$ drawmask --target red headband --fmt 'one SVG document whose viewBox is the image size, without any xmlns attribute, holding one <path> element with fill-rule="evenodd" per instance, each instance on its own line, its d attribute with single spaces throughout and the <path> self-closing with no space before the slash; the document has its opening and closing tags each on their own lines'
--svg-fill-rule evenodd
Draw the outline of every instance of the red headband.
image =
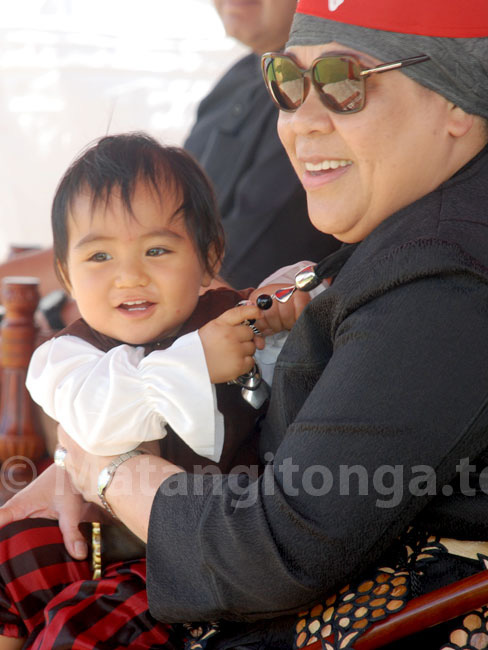
<svg viewBox="0 0 488 650">
<path fill-rule="evenodd" d="M 297 13 L 307 14 L 338 22 L 374 29 L 427 36 L 460 38 L 488 36 L 488 0 L 414 0 L 402 0 L 398 2 L 391 0 L 298 0 Z"/>
</svg>

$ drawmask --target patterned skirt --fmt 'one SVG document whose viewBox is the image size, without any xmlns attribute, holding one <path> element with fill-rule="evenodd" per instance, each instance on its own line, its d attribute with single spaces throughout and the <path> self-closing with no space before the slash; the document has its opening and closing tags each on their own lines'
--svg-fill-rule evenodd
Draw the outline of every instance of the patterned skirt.
<svg viewBox="0 0 488 650">
<path fill-rule="evenodd" d="M 365 576 L 297 615 L 263 621 L 236 629 L 235 624 L 224 630 L 218 623 L 189 627 L 185 650 L 275 650 L 348 650 L 377 647 L 362 636 L 373 624 L 403 609 L 409 600 L 488 568 L 488 543 L 464 542 L 442 538 L 412 528 L 393 544 L 380 567 L 367 572 Z M 479 609 L 384 646 L 385 650 L 488 650 L 488 606 Z"/>
<path fill-rule="evenodd" d="M 155 620 L 149 612 L 146 593 L 146 559 L 114 563 L 105 569 L 100 580 L 92 580 L 91 562 L 74 560 L 66 551 L 57 522 L 45 519 L 28 519 L 7 525 L 0 530 L 0 635 L 26 639 L 24 648 L 33 649 L 116 650 L 120 648 L 176 650 L 182 646 L 177 641 L 171 627 Z"/>
<path fill-rule="evenodd" d="M 373 624 L 402 609 L 409 600 L 488 568 L 488 558 L 476 552 L 479 542 L 460 542 L 438 537 L 412 528 L 390 549 L 388 562 L 356 583 L 349 585 L 309 610 L 299 613 L 295 626 L 294 650 L 320 645 L 323 650 L 344 650 L 371 646 L 361 644 L 361 635 Z M 410 650 L 415 647 L 424 650 L 488 650 L 488 607 L 484 606 L 479 609 L 383 647 L 387 650 Z M 474 550 L 472 554 L 466 555 L 453 554 L 450 550 L 451 545 L 457 550 L 467 546 Z M 483 542 L 483 549 L 486 553 L 487 544 Z"/>
</svg>

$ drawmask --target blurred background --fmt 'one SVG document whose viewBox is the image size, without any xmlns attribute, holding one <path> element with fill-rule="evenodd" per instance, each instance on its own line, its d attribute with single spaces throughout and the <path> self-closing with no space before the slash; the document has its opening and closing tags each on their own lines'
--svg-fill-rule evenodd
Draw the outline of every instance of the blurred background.
<svg viewBox="0 0 488 650">
<path fill-rule="evenodd" d="M 73 158 L 89 142 L 105 134 L 143 129 L 166 143 L 181 144 L 193 121 L 197 105 L 223 71 L 244 53 L 244 47 L 226 37 L 211 0 L 32 0 L 0 0 L 0 259 L 6 255 L 11 245 L 50 245 L 50 204 L 58 181 Z"/>
</svg>

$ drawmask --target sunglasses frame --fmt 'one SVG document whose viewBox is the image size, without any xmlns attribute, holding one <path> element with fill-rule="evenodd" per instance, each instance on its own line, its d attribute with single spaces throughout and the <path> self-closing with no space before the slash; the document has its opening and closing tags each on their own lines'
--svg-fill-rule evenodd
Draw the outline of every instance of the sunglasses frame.
<svg viewBox="0 0 488 650">
<path fill-rule="evenodd" d="M 305 77 L 309 77 L 311 84 L 316 90 L 323 104 L 334 113 L 342 115 L 359 112 L 364 108 L 366 101 L 366 89 L 364 81 L 369 75 L 376 73 L 380 74 L 430 60 L 430 56 L 422 54 L 381 64 L 372 68 L 364 68 L 356 56 L 348 53 L 332 52 L 326 55 L 316 58 L 308 69 L 302 68 L 296 61 L 293 55 L 280 52 L 267 52 L 261 56 L 261 65 L 264 81 L 267 89 L 273 101 L 279 109 L 285 112 L 296 112 L 300 106 L 302 106 L 309 93 L 310 88 L 305 93 Z M 348 110 L 339 110 L 329 103 L 325 93 L 322 91 L 314 77 L 314 70 L 319 63 L 325 59 L 330 59 L 332 58 L 339 58 L 349 60 L 355 63 L 361 70 L 359 76 L 359 81 L 362 81 L 362 101 L 359 107 Z M 288 59 L 294 64 L 299 71 L 301 75 L 303 86 L 303 90 L 301 103 L 295 108 L 284 108 L 276 98 L 267 77 L 267 70 L 269 63 L 269 59 L 275 60 L 277 57 Z"/>
</svg>

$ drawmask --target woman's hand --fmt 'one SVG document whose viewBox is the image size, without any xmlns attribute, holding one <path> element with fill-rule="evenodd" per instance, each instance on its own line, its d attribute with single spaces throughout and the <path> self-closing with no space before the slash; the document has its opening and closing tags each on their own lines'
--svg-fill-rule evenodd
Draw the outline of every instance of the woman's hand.
<svg viewBox="0 0 488 650">
<path fill-rule="evenodd" d="M 78 527 L 81 521 L 99 520 L 99 510 L 86 503 L 80 493 L 74 488 L 66 471 L 53 464 L 49 467 L 27 486 L 12 497 L 0 509 L 0 526 L 27 518 L 41 517 L 58 520 L 66 548 L 69 554 L 76 559 L 86 559 L 88 550 L 86 542 Z"/>
<path fill-rule="evenodd" d="M 119 466 L 110 485 L 105 491 L 105 498 L 116 515 L 129 528 L 144 541 L 146 542 L 151 509 L 154 497 L 162 482 L 175 474 L 183 472 L 181 468 L 156 455 L 159 449 L 158 441 L 144 443 L 140 448 L 148 453 L 138 456 L 134 456 Z M 77 443 L 72 440 L 62 428 L 58 426 L 58 441 L 66 450 L 64 464 L 73 484 L 88 502 L 100 503 L 97 490 L 98 474 L 119 456 L 98 456 L 85 452 Z"/>
<path fill-rule="evenodd" d="M 284 330 L 291 330 L 296 321 L 311 299 L 308 293 L 300 291 L 296 291 L 288 301 L 283 304 L 274 299 L 272 305 L 267 311 L 261 311 L 260 317 L 256 322 L 256 326 L 266 335 L 277 333 Z M 271 295 L 276 291 L 283 288 L 283 284 L 269 284 L 271 285 L 262 286 L 252 292 L 249 298 L 250 301 L 255 302 L 258 296 L 264 294 Z"/>
<path fill-rule="evenodd" d="M 58 437 L 59 445 L 63 447 L 67 452 L 64 461 L 65 467 L 68 474 L 75 489 L 81 494 L 85 501 L 95 503 L 99 506 L 100 502 L 97 491 L 98 474 L 118 456 L 101 456 L 88 453 L 73 440 L 64 430 L 59 424 L 58 426 Z"/>
</svg>

